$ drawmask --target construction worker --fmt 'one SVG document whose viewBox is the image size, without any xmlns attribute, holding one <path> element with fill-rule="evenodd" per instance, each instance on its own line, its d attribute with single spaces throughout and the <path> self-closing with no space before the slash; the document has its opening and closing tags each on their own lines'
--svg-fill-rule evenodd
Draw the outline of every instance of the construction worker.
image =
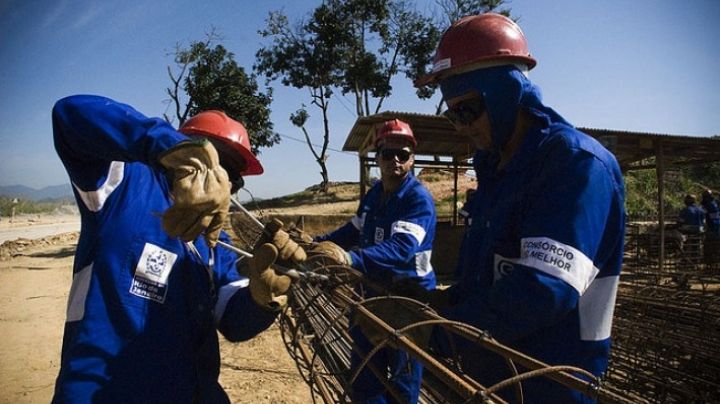
<svg viewBox="0 0 720 404">
<path fill-rule="evenodd" d="M 477 149 L 473 162 L 478 179 L 471 212 L 473 222 L 460 250 L 461 277 L 453 287 L 418 296 L 431 302 L 448 319 L 461 321 L 488 332 L 499 341 L 551 365 L 571 365 L 601 376 L 608 367 L 611 324 L 622 258 L 625 219 L 623 178 L 615 157 L 593 139 L 575 128 L 541 100 L 540 91 L 528 78 L 528 71 L 537 64 L 530 54 L 524 34 L 515 22 L 499 14 L 489 13 L 465 17 L 454 23 L 442 36 L 435 55 L 432 72 L 416 81 L 416 86 L 438 83 L 448 109 L 444 113 L 458 131 L 468 136 Z M 506 363 L 497 356 L 467 342 L 458 341 L 457 352 L 462 352 L 462 369 L 486 387 L 512 375 Z M 578 392 L 542 377 L 522 381 L 525 402 L 591 402 Z M 514 389 L 506 389 L 509 395 L 514 400 Z"/>
<path fill-rule="evenodd" d="M 677 220 L 678 230 L 684 234 L 699 234 L 704 232 L 705 211 L 696 204 L 696 197 L 688 193 L 684 198 L 685 207 L 680 212 Z"/>
<path fill-rule="evenodd" d="M 53 402 L 193 403 L 217 403 L 230 402 L 218 382 L 220 366 L 218 330 L 230 341 L 248 340 L 271 325 L 283 303 L 290 281 L 268 269 L 277 257 L 302 262 L 305 253 L 281 231 L 259 244 L 252 259 L 240 261 L 248 267 L 248 278 L 238 275 L 236 254 L 215 246 L 218 240 L 231 241 L 222 230 L 232 193 L 242 184 L 242 176 L 262 174 L 263 168 L 251 151 L 246 128 L 220 111 L 200 112 L 177 130 L 159 118 L 148 118 L 129 106 L 100 96 L 78 95 L 58 100 L 52 112 L 55 147 L 70 177 L 83 222 L 74 262 L 72 287 L 69 296 L 60 367 Z"/>
<path fill-rule="evenodd" d="M 355 215 L 348 223 L 328 234 L 316 237 L 315 241 L 320 242 L 319 250 L 341 258 L 341 263 L 359 270 L 369 279 L 389 288 L 396 278 L 403 278 L 424 289 L 435 289 L 436 279 L 431 263 L 431 250 L 435 234 L 436 215 L 432 196 L 413 175 L 415 138 L 409 124 L 395 118 L 386 122 L 376 132 L 374 141 L 376 160 L 381 172 L 381 178 L 363 198 Z M 422 370 L 420 363 L 401 351 L 389 348 L 385 348 L 374 356 L 371 365 L 389 374 L 388 379 L 402 397 L 401 403 L 414 403 L 418 400 Z M 362 370 L 352 387 L 351 397 L 354 403 L 376 403 L 395 402 L 396 398 L 390 394 L 366 365 Z M 372 345 L 357 326 L 350 330 L 354 342 L 365 355 L 371 351 Z M 357 369 L 364 357 L 353 351 L 351 362 L 352 369 Z"/>
<path fill-rule="evenodd" d="M 714 264 L 720 262 L 720 208 L 717 200 L 713 195 L 711 189 L 707 189 L 701 193 L 701 204 L 706 213 L 705 224 L 704 257 L 706 264 Z"/>
</svg>

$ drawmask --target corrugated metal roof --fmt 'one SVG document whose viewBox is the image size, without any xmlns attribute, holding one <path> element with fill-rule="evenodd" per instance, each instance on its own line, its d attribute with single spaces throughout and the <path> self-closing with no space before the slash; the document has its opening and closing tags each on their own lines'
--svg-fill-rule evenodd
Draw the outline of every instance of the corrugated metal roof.
<svg viewBox="0 0 720 404">
<path fill-rule="evenodd" d="M 579 127 L 578 129 L 596 138 L 615 154 L 623 169 L 631 169 L 647 158 L 655 156 L 661 149 L 664 162 L 669 165 L 704 164 L 710 162 L 720 161 L 720 138 L 715 138 L 615 130 Z M 358 152 L 362 157 L 372 150 L 372 141 L 375 128 L 384 121 L 396 118 L 408 122 L 411 126 L 418 142 L 416 154 L 420 155 L 449 157 L 455 160 L 461 160 L 471 157 L 475 149 L 468 137 L 457 133 L 451 123 L 443 116 L 393 111 L 387 111 L 375 115 L 358 118 L 346 139 L 343 150 Z"/>
</svg>

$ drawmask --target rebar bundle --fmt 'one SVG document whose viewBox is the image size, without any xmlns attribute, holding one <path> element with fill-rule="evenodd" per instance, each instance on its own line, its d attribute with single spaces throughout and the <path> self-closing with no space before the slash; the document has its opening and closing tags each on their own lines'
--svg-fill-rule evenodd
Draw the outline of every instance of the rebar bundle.
<svg viewBox="0 0 720 404">
<path fill-rule="evenodd" d="M 515 402 L 522 402 L 522 381 L 534 377 L 545 377 L 605 402 L 628 402 L 621 395 L 607 391 L 592 375 L 580 369 L 566 366 L 550 366 L 514 350 L 494 340 L 487 333 L 463 323 L 453 322 L 441 317 L 426 305 L 409 298 L 391 295 L 350 268 L 330 263 L 321 257 L 310 261 L 305 269 L 323 275 L 326 281 L 319 282 L 304 278 L 293 285 L 290 303 L 279 321 L 286 346 L 315 397 L 326 403 L 350 402 L 350 387 L 363 366 L 368 366 L 393 395 L 392 385 L 388 381 L 385 369 L 373 369 L 370 360 L 382 347 L 387 346 L 403 350 L 423 364 L 424 369 L 420 403 L 484 402 L 495 403 L 507 403 L 498 393 L 511 391 Z M 424 334 L 418 330 L 434 328 L 475 344 L 504 358 L 513 376 L 493 386 L 483 386 L 463 372 L 458 353 L 450 356 L 440 356 L 427 346 L 420 345 L 414 336 Z M 359 348 L 352 341 L 350 330 L 358 317 L 384 333 L 385 337 L 377 346 L 368 352 L 358 352 Z M 350 368 L 350 355 L 353 350 L 364 359 L 359 368 Z M 408 324 L 399 319 L 409 314 L 418 321 Z M 579 374 L 593 382 L 580 379 Z M 373 297 L 365 297 L 370 290 Z"/>
<path fill-rule="evenodd" d="M 611 389 L 642 395 L 643 401 L 660 403 L 675 402 L 711 402 L 720 399 L 720 295 L 716 285 L 697 286 L 701 283 L 691 277 L 683 281 L 697 288 L 680 288 L 670 280 L 666 285 L 654 275 L 647 278 L 657 283 L 641 282 L 636 276 L 633 282 L 623 282 L 619 290 L 613 331 L 614 339 L 611 364 L 608 380 Z"/>
<path fill-rule="evenodd" d="M 620 392 L 607 390 L 603 383 L 585 370 L 568 366 L 551 366 L 510 348 L 494 340 L 488 333 L 463 323 L 448 320 L 440 316 L 427 305 L 407 297 L 395 296 L 350 267 L 339 265 L 326 255 L 312 255 L 302 268 L 292 269 L 301 273 L 291 288 L 289 304 L 280 317 L 281 332 L 288 352 L 294 360 L 302 376 L 311 389 L 314 401 L 320 400 L 325 403 L 351 403 L 350 388 L 362 369 L 369 369 L 396 399 L 403 401 L 389 381 L 387 370 L 375 368 L 371 360 L 382 348 L 387 346 L 404 351 L 423 365 L 423 376 L 419 402 L 424 403 L 507 403 L 508 396 L 512 402 L 523 403 L 522 382 L 531 378 L 546 378 L 606 403 L 631 403 Z M 491 386 L 482 385 L 463 371 L 461 356 L 453 342 L 459 340 L 503 358 L 510 376 Z M 251 249 L 265 230 L 262 224 L 236 203 L 245 213 L 231 217 L 236 240 L 244 249 Z M 351 332 L 361 322 L 383 336 L 370 351 L 364 352 L 352 341 Z M 433 333 L 445 333 L 448 346 L 441 355 L 418 337 Z M 359 366 L 351 366 L 351 352 L 363 359 Z"/>
</svg>

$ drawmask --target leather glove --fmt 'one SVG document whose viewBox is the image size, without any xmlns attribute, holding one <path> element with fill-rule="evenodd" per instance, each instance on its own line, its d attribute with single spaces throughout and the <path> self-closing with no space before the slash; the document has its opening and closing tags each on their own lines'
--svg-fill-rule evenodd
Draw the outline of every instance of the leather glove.
<svg viewBox="0 0 720 404">
<path fill-rule="evenodd" d="M 178 237 L 184 241 L 189 241 L 193 240 L 204 231 L 207 245 L 214 248 L 228 213 L 230 198 L 230 183 L 226 171 L 220 166 L 217 152 L 209 141 L 205 140 L 201 142 L 182 142 L 166 152 L 159 158 L 159 162 L 167 169 L 172 183 L 172 193 L 173 205 L 165 211 L 162 218 L 164 230 L 172 237 Z"/>
<path fill-rule="evenodd" d="M 248 258 L 249 274 L 248 272 L 250 294 L 256 304 L 269 311 L 278 311 L 283 309 L 287 304 L 287 292 L 291 284 L 291 280 L 288 276 L 282 275 L 277 275 L 270 266 L 274 263 L 278 256 L 278 250 L 273 244 L 265 243 L 254 249 L 252 258 Z"/>
<path fill-rule="evenodd" d="M 416 281 L 408 278 L 404 278 L 394 282 L 390 288 L 391 294 L 407 297 L 428 305 L 433 309 L 438 312 L 442 311 L 451 305 L 450 294 L 447 289 L 442 290 L 438 289 L 428 290 L 419 285 Z"/>
<path fill-rule="evenodd" d="M 423 307 L 414 305 L 394 299 L 381 299 L 365 302 L 363 306 L 395 330 L 401 329 L 409 325 L 422 321 L 430 319 L 430 317 L 424 314 Z M 396 340 L 386 331 L 375 322 L 360 312 L 356 312 L 353 318 L 354 325 L 359 327 L 362 332 L 374 346 L 386 341 L 392 348 L 397 348 Z M 427 349 L 433 328 L 431 324 L 424 326 L 417 326 L 403 332 L 402 335 L 406 336 L 421 349 Z"/>
<path fill-rule="evenodd" d="M 306 251 L 290 238 L 290 235 L 282 229 L 283 224 L 279 219 L 274 219 L 265 226 L 265 231 L 261 239 L 260 244 L 265 243 L 271 243 L 277 248 L 280 260 L 297 264 L 304 262 L 307 257 Z"/>
<path fill-rule="evenodd" d="M 313 244 L 313 237 L 306 232 L 296 227 L 292 227 L 287 231 L 291 239 L 300 245 L 305 245 L 307 246 Z"/>
<path fill-rule="evenodd" d="M 312 256 L 320 256 L 330 260 L 333 264 L 347 266 L 352 266 L 352 259 L 347 251 L 331 241 L 323 241 L 318 243 L 309 251 Z"/>
</svg>

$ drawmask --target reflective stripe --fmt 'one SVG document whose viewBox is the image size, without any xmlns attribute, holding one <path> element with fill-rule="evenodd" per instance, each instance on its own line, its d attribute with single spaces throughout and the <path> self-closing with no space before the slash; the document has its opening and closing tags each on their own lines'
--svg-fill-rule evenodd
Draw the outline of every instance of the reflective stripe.
<svg viewBox="0 0 720 404">
<path fill-rule="evenodd" d="M 590 259 L 581 251 L 571 246 L 546 237 L 521 238 L 521 258 L 515 262 L 538 270 L 565 281 L 574 288 L 582 295 L 599 272 Z"/>
<path fill-rule="evenodd" d="M 84 318 L 85 304 L 86 299 L 89 289 L 92 276 L 92 271 L 93 263 L 73 275 L 73 280 L 69 294 L 66 318 L 66 322 L 70 322 L 82 320 Z"/>
<path fill-rule="evenodd" d="M 83 191 L 75 184 L 73 184 L 83 202 L 88 209 L 93 212 L 97 212 L 101 210 L 107 199 L 116 188 L 122 181 L 124 176 L 124 162 L 116 161 L 111 162 L 105 182 L 95 191 Z"/>
<path fill-rule="evenodd" d="M 229 301 L 236 292 L 241 289 L 249 286 L 249 278 L 243 278 L 225 285 L 220 288 L 218 292 L 218 298 L 217 302 L 215 306 L 214 314 L 214 318 L 216 325 L 219 323 L 223 316 L 227 305 Z"/>
<path fill-rule="evenodd" d="M 432 250 L 428 250 L 421 252 L 415 254 L 415 269 L 417 276 L 423 277 L 434 271 L 431 262 L 431 258 Z"/>
<path fill-rule="evenodd" d="M 366 215 L 366 213 L 363 213 L 361 218 L 356 215 L 352 217 L 351 222 L 356 229 L 361 230 L 362 230 L 364 223 Z"/>
<path fill-rule="evenodd" d="M 417 241 L 420 245 L 424 239 L 426 235 L 426 230 L 421 226 L 417 224 L 405 221 L 398 220 L 392 224 L 391 229 L 391 237 L 397 233 L 404 233 L 412 235 Z"/>
<path fill-rule="evenodd" d="M 609 276 L 611 277 L 598 278 L 593 281 L 584 294 L 580 297 L 579 304 L 580 338 L 585 341 L 597 341 L 606 339 L 610 337 L 614 309 L 619 280 L 619 276 Z"/>
</svg>

